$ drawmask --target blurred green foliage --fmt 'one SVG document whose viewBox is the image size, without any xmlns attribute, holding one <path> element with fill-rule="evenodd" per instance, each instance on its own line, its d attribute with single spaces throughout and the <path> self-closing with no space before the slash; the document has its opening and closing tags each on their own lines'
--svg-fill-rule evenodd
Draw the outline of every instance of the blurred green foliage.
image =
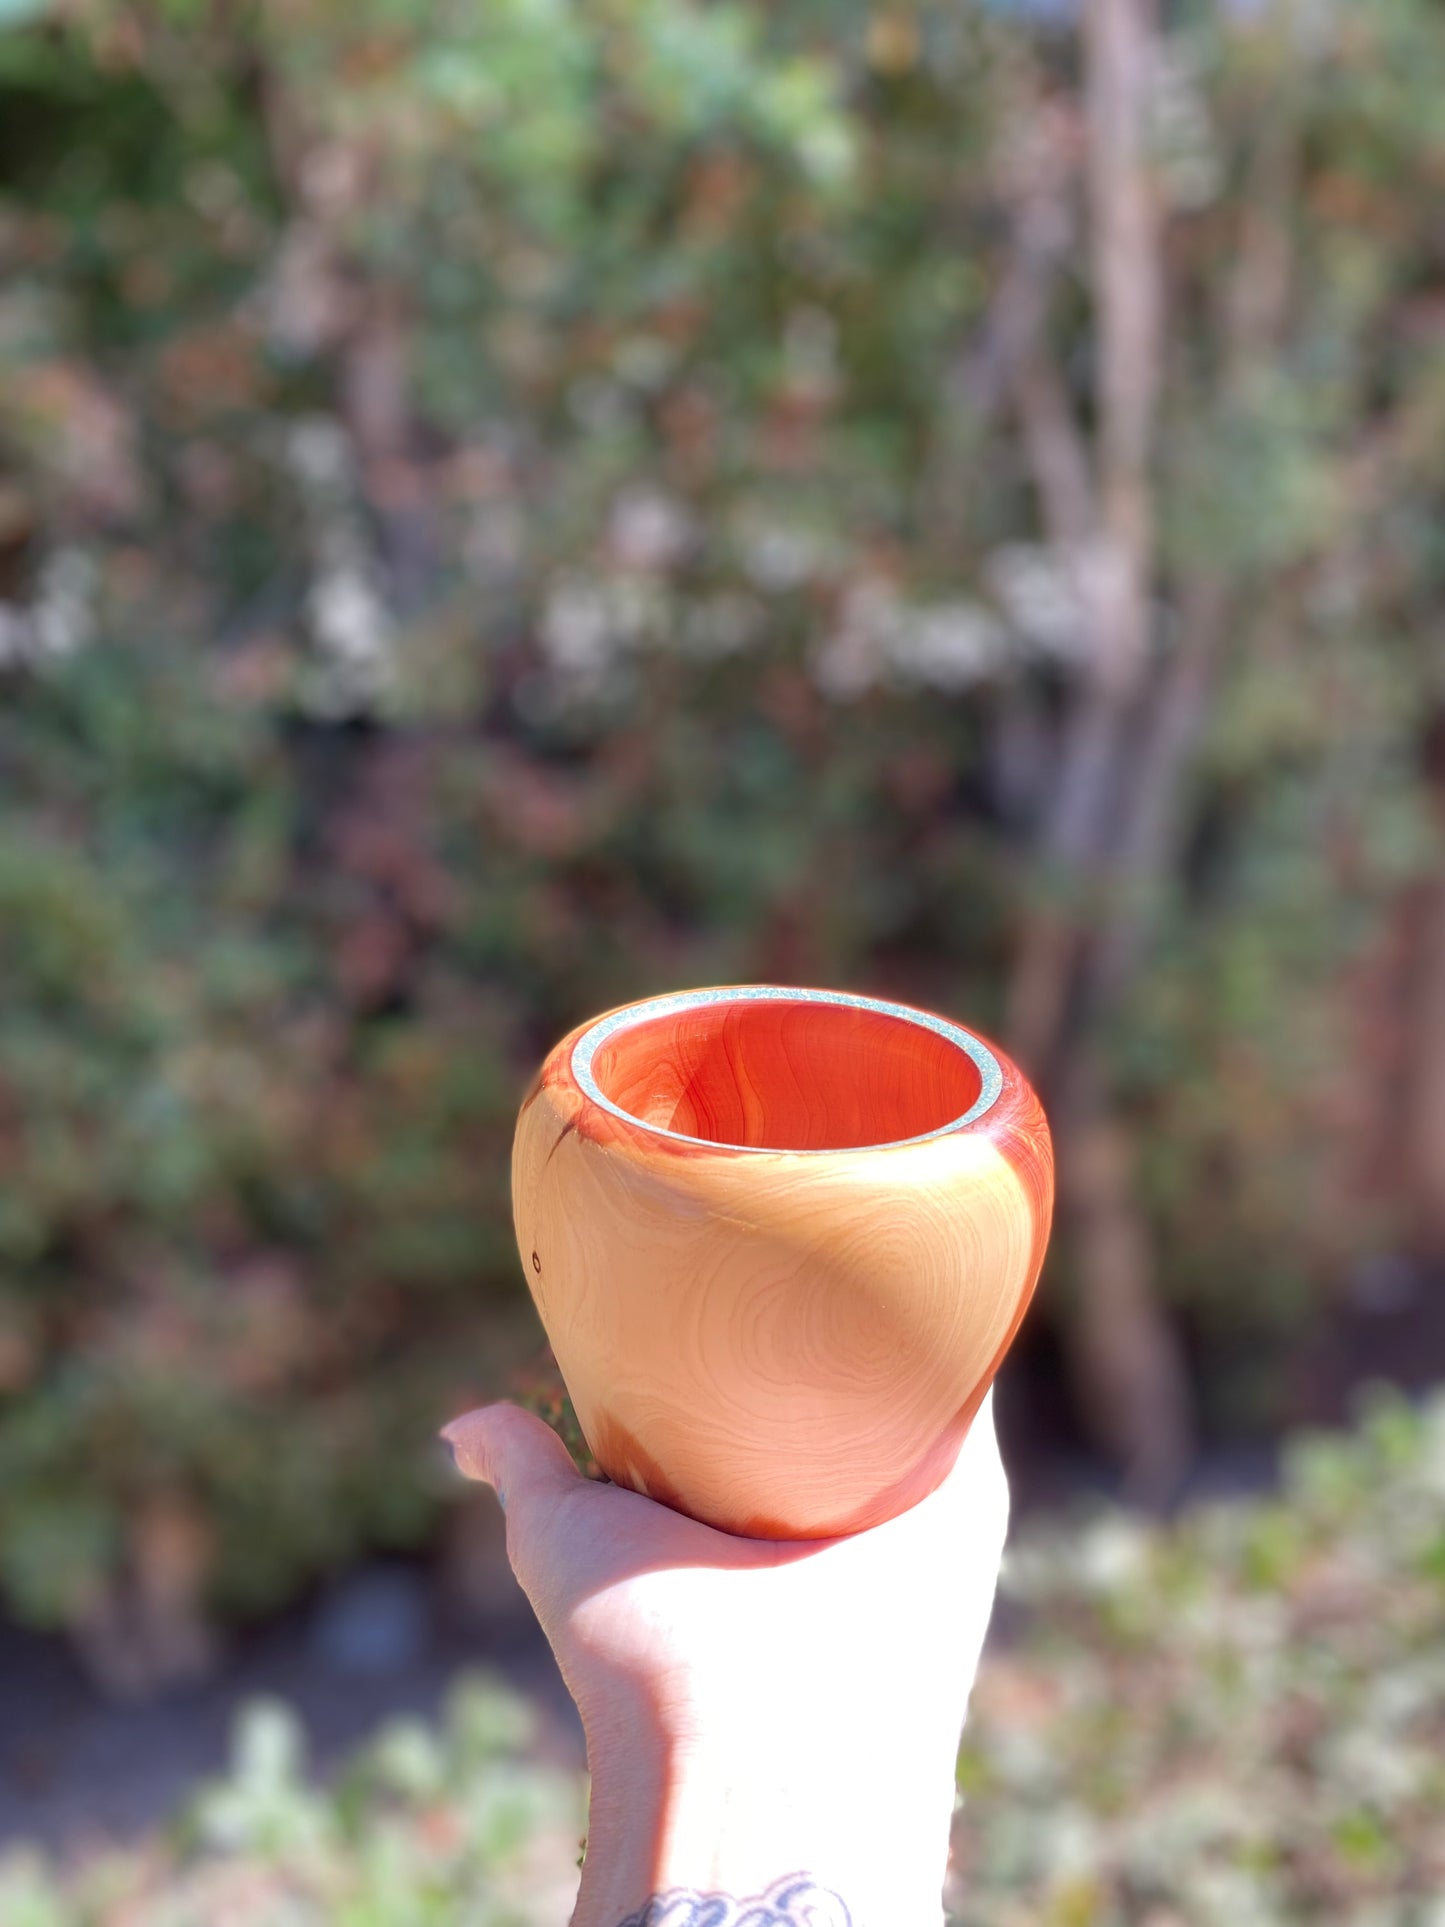
<svg viewBox="0 0 1445 1927">
<path fill-rule="evenodd" d="M 307 1766 L 304 1735 L 292 1711 L 278 1702 L 256 1702 L 238 1719 L 227 1776 L 200 1792 L 171 1832 L 137 1851 L 103 1857 L 79 1877 L 58 1878 L 40 1856 L 21 1851 L 0 1859 L 0 1908 L 8 1927 L 107 1927 L 144 1918 L 149 1927 L 205 1927 L 220 1919 L 279 1927 L 542 1927 L 563 1915 L 573 1896 L 586 1801 L 575 1776 L 537 1766 L 527 1754 L 536 1734 L 531 1708 L 498 1681 L 480 1674 L 457 1684 L 439 1726 L 398 1717 L 328 1785 L 319 1783 Z"/>
<path fill-rule="evenodd" d="M 1445 1400 L 1415 1408 L 1393 1394 L 1376 1394 L 1356 1435 L 1303 1435 L 1287 1452 L 1281 1494 L 1265 1502 L 1202 1506 L 1169 1531 L 1149 1531 L 1122 1514 L 1103 1516 L 1081 1534 L 1036 1534 L 1008 1555 L 1005 1592 L 1028 1613 L 1029 1634 L 983 1673 L 958 1769 L 964 1801 L 955 1866 L 960 1927 L 1047 1921 L 1101 1927 L 1159 1919 L 1212 1923 L 1376 1922 L 1393 1927 L 1434 1919 L 1445 1890 L 1445 1571 L 1440 1506 L 1445 1489 Z"/>
<path fill-rule="evenodd" d="M 532 1341 L 507 1223 L 506 1168 L 513 1106 L 537 1058 L 568 1024 L 613 1002 L 692 982 L 783 979 L 884 988 L 1000 1029 L 1019 915 L 1077 887 L 1033 856 L 1077 626 L 1017 431 L 989 370 L 1017 200 L 1049 145 L 1074 151 L 1072 36 L 958 6 L 591 0 L 445 5 L 78 0 L 0 18 L 0 1591 L 30 1618 L 84 1628 L 181 1572 L 212 1607 L 260 1610 L 365 1544 L 420 1542 L 443 1503 L 427 1443 L 437 1420 L 496 1384 Z M 1110 1038 L 1110 1077 L 1140 1149 L 1140 1198 L 1164 1255 L 1159 1286 L 1195 1335 L 1217 1417 L 1276 1417 L 1279 1344 L 1343 1267 L 1390 1245 L 1401 1205 L 1370 1138 L 1393 1008 L 1360 984 L 1396 905 L 1440 860 L 1421 737 L 1441 698 L 1439 454 L 1445 375 L 1437 208 L 1445 28 L 1424 3 L 1177 16 L 1158 83 L 1157 169 L 1171 209 L 1160 630 L 1168 647 L 1176 585 L 1204 566 L 1240 587 L 1230 648 L 1189 785 L 1183 855 L 1154 893 L 1148 964 Z M 1283 336 L 1226 387 L 1224 285 L 1260 199 L 1261 147 L 1284 129 L 1283 188 L 1265 167 L 1290 290 Z M 1048 337 L 1084 415 L 1091 322 L 1074 235 Z"/>
<path fill-rule="evenodd" d="M 1165 1528 L 1120 1513 L 1028 1530 L 1007 1557 L 1004 1590 L 1015 1631 L 992 1646 L 974 1694 L 958 1770 L 961 1799 L 946 1897 L 953 1927 L 1139 1927 L 1168 1920 L 1199 1927 L 1419 1927 L 1434 1920 L 1445 1892 L 1445 1551 L 1445 1401 L 1418 1408 L 1378 1396 L 1355 1435 L 1305 1436 L 1291 1450 L 1277 1497 L 1203 1507 Z M 309 1774 L 295 1718 L 278 1705 L 258 1704 L 240 1722 L 229 1774 L 197 1797 L 179 1825 L 146 1844 L 66 1872 L 33 1853 L 0 1857 L 0 1912 L 9 1927 L 185 1927 L 209 1921 L 411 1927 L 416 1922 L 541 1924 L 563 1918 L 574 1888 L 584 1801 L 579 1783 L 532 1765 L 529 1709 L 491 1680 L 463 1682 L 439 1728 L 408 1719 L 392 1725 L 330 1786 Z"/>
</svg>

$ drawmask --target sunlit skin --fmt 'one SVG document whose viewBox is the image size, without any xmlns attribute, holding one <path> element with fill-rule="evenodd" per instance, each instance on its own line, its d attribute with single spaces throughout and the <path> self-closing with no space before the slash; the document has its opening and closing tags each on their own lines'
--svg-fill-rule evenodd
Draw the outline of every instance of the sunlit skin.
<svg viewBox="0 0 1445 1927">
<path fill-rule="evenodd" d="M 585 1480 L 554 1433 L 536 1416 L 506 1403 L 471 1412 L 444 1429 L 463 1474 L 494 1486 L 505 1508 L 508 1556 L 550 1642 L 585 1725 L 592 1782 L 588 1850 L 573 1927 L 615 1927 L 650 1896 L 678 1887 L 742 1897 L 761 1893 L 784 1872 L 806 1870 L 845 1899 L 855 1927 L 935 1927 L 940 1919 L 958 1740 L 992 1605 L 1007 1524 L 1008 1494 L 988 1396 L 943 1484 L 910 1510 L 852 1537 L 809 1542 L 745 1539 L 723 1534 L 622 1487 Z"/>
</svg>

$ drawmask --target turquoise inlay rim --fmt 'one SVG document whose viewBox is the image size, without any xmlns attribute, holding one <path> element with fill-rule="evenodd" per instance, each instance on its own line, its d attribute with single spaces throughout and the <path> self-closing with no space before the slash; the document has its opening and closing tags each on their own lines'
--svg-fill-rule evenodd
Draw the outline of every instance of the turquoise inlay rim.
<svg viewBox="0 0 1445 1927">
<path fill-rule="evenodd" d="M 570 1067 L 579 1086 L 590 1099 L 612 1115 L 656 1136 L 709 1149 L 777 1156 L 837 1156 L 842 1151 L 886 1150 L 924 1143 L 955 1132 L 978 1121 L 998 1101 L 1004 1080 L 998 1059 L 980 1039 L 945 1019 L 907 1006 L 852 993 L 779 986 L 747 985 L 671 993 L 611 1012 L 589 1027 L 573 1048 Z M 651 1124 L 620 1107 L 601 1090 L 592 1071 L 597 1048 L 619 1032 L 672 1013 L 710 1004 L 754 1001 L 781 1001 L 828 1004 L 868 1010 L 931 1030 L 965 1052 L 981 1076 L 980 1094 L 968 1111 L 934 1130 L 901 1140 L 821 1150 L 789 1150 L 778 1147 L 738 1145 L 694 1137 Z"/>
</svg>

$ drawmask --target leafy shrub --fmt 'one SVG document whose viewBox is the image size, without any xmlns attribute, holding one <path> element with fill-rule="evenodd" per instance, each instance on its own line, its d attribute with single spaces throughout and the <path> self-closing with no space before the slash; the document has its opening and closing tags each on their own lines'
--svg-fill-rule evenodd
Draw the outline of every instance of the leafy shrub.
<svg viewBox="0 0 1445 1927">
<path fill-rule="evenodd" d="M 1420 1410 L 1381 1396 L 1356 1437 L 1303 1437 L 1286 1450 L 1282 1494 L 1265 1502 L 1205 1506 L 1163 1532 L 1115 1514 L 1082 1531 L 1035 1534 L 1009 1555 L 1006 1595 L 1027 1610 L 1029 1631 L 1016 1649 L 994 1654 L 975 1695 L 959 1771 L 965 1798 L 956 1863 L 959 1927 L 1047 1922 L 1109 1927 L 1132 1923 L 1337 1923 L 1339 1927 L 1409 1927 L 1438 1920 L 1445 1883 L 1445 1397 Z"/>
<path fill-rule="evenodd" d="M 289 1709 L 259 1701 L 238 1722 L 229 1776 L 201 1793 L 170 1835 L 137 1852 L 110 1857 L 75 1879 L 57 1879 L 40 1857 L 20 1852 L 0 1863 L 0 1913 L 9 1927 L 113 1927 L 143 1918 L 150 1927 L 207 1927 L 218 1919 L 274 1927 L 545 1927 L 566 1915 L 575 1882 L 584 1804 L 576 1779 L 526 1763 L 532 1728 L 529 1707 L 495 1680 L 481 1675 L 457 1685 L 440 1728 L 414 1720 L 395 1720 L 334 1783 L 322 1788 L 306 1772 L 302 1733 Z"/>
<path fill-rule="evenodd" d="M 1445 1888 L 1445 1396 L 1417 1409 L 1380 1397 L 1356 1435 L 1303 1438 L 1288 1447 L 1279 1496 L 1203 1507 L 1162 1528 L 1121 1513 L 1028 1528 L 1007 1557 L 1004 1613 L 975 1692 L 957 1776 L 962 1797 L 949 1879 L 954 1927 L 1216 1927 L 1435 1927 Z M 526 1927 L 564 1918 L 573 1887 L 584 1802 L 579 1784 L 522 1764 L 531 1729 L 526 1708 L 496 1679 L 460 1684 L 439 1731 L 408 1719 L 387 1728 L 330 1787 L 306 1775 L 297 1728 L 284 1707 L 258 1705 L 241 1722 L 229 1777 L 196 1798 L 181 1824 L 147 1846 L 72 1875 L 24 1853 L 0 1860 L 0 1915 L 9 1927 L 190 1927 L 212 1921 L 387 1927 L 427 1922 Z"/>
<path fill-rule="evenodd" d="M 7 1606 L 94 1639 L 162 1594 L 224 1614 L 263 1610 L 363 1545 L 423 1542 L 441 1509 L 426 1444 L 440 1416 L 496 1385 L 532 1337 L 507 1223 L 506 1156 L 516 1094 L 556 1034 L 605 1004 L 692 982 L 785 978 L 885 989 L 1004 1028 L 1022 923 L 1140 914 L 1143 969 L 1099 1041 L 1102 1079 L 1133 1155 L 1127 1250 L 1158 1249 L 1157 1289 L 1192 1335 L 1214 1420 L 1277 1422 L 1280 1352 L 1344 1272 L 1395 1248 L 1430 1184 L 1428 894 L 1439 889 L 1439 796 L 1421 737 L 1438 704 L 1438 125 L 1445 28 L 1426 0 L 1362 9 L 1182 9 L 1150 83 L 1171 319 L 1157 474 L 1159 668 L 1167 671 L 1193 591 L 1229 583 L 1230 620 L 1164 875 L 1083 878 L 1039 849 L 1063 714 L 1078 707 L 1080 558 L 1048 528 L 1007 379 L 1018 271 L 1038 238 L 1059 250 L 1040 349 L 1085 430 L 1096 332 L 1079 195 L 1080 85 L 1071 35 L 982 7 L 614 0 L 456 9 L 320 0 L 280 8 L 79 0 L 0 9 L 0 1570 Z M 1285 290 L 1272 336 L 1235 340 L 1261 287 Z M 1066 1241 L 1044 1316 L 1069 1324 Z"/>
</svg>

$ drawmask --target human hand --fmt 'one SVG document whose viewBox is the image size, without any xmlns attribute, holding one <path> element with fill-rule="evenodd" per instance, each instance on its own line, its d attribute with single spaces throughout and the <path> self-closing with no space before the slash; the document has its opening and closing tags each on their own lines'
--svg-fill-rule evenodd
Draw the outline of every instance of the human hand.
<svg viewBox="0 0 1445 1927">
<path fill-rule="evenodd" d="M 897 1927 L 938 1920 L 954 1792 L 954 1756 L 992 1605 L 1007 1522 L 1008 1490 L 996 1443 L 989 1394 L 943 1484 L 910 1511 L 854 1537 L 813 1542 L 764 1542 L 725 1535 L 626 1489 L 583 1479 L 558 1437 L 536 1416 L 506 1403 L 469 1413 L 443 1430 L 464 1475 L 492 1484 L 505 1506 L 508 1556 L 552 1646 L 585 1725 L 592 1782 L 588 1845 L 574 1927 L 629 1927 L 629 1921 L 725 1924 L 735 1919 L 724 1898 L 763 1897 L 784 1874 L 808 1875 L 801 1912 L 743 1909 L 748 1922 Z"/>
</svg>

